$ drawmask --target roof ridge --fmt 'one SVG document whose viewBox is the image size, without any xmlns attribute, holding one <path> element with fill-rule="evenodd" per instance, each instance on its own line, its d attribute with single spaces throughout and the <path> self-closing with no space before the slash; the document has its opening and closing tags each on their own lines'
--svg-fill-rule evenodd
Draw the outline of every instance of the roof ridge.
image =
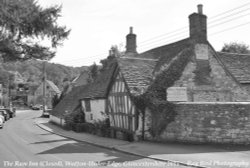
<svg viewBox="0 0 250 168">
<path fill-rule="evenodd" d="M 155 59 L 145 58 L 131 57 L 121 57 L 118 59 L 130 59 L 143 60 L 153 61 L 157 61 L 160 59 Z"/>
<path fill-rule="evenodd" d="M 169 46 L 174 45 L 175 45 L 182 42 L 189 41 L 190 39 L 188 36 L 187 38 L 181 39 L 181 40 L 166 44 L 165 44 L 158 46 L 155 47 L 148 50 L 144 51 L 138 54 L 140 55 L 144 53 L 152 51 L 160 48 Z"/>
<path fill-rule="evenodd" d="M 222 53 L 234 55 L 245 55 L 250 56 L 250 54 L 237 53 L 229 52 L 225 52 L 217 51 L 217 53 Z"/>
</svg>

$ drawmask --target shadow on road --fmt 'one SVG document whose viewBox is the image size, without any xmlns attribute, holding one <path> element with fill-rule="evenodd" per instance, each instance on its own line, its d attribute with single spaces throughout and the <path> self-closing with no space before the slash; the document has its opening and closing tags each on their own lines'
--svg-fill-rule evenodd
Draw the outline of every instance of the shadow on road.
<svg viewBox="0 0 250 168">
<path fill-rule="evenodd" d="M 50 143 L 58 142 L 69 141 L 73 141 L 69 139 L 61 139 L 59 140 L 52 140 L 48 141 L 36 142 L 30 144 L 37 144 Z"/>
<path fill-rule="evenodd" d="M 100 162 L 101 165 L 107 165 L 111 163 L 121 163 L 127 161 L 133 161 L 137 160 L 142 159 L 142 157 L 131 155 L 129 155 L 115 151 L 106 149 L 79 142 L 75 143 L 71 143 L 62 145 L 61 146 L 38 153 L 37 155 L 50 154 L 59 154 L 78 153 L 97 154 L 104 153 L 107 158 L 111 157 L 115 159 L 111 159 Z M 126 157 L 123 156 L 126 155 Z"/>
<path fill-rule="evenodd" d="M 53 135 L 53 133 L 44 133 L 42 134 L 36 134 L 39 135 Z"/>
</svg>

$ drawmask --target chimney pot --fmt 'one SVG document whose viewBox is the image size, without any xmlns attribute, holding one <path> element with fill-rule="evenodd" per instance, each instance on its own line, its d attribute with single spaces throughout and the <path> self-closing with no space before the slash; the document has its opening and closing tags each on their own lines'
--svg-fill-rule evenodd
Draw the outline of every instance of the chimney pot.
<svg viewBox="0 0 250 168">
<path fill-rule="evenodd" d="M 130 27 L 130 34 L 133 34 L 133 27 Z"/>
<path fill-rule="evenodd" d="M 129 33 L 126 37 L 126 53 L 137 53 L 136 48 L 137 47 L 136 44 L 136 36 L 137 35 L 133 34 L 133 27 L 130 27 L 129 29 Z"/>
<path fill-rule="evenodd" d="M 194 13 L 190 15 L 189 16 L 189 20 L 190 36 L 191 38 L 196 40 L 200 42 L 203 42 L 207 40 L 207 18 L 205 14 L 204 16 L 202 9 L 203 5 L 202 4 L 198 4 L 200 5 L 197 5 L 198 9 L 198 13 Z"/>
<path fill-rule="evenodd" d="M 203 14 L 203 6 L 204 5 L 200 4 L 198 5 L 197 6 L 198 10 L 198 14 Z"/>
</svg>

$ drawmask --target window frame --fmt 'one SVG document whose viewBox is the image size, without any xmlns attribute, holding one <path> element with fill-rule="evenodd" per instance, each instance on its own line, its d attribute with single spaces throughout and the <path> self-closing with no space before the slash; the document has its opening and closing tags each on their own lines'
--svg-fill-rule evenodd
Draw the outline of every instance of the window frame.
<svg viewBox="0 0 250 168">
<path fill-rule="evenodd" d="M 85 108 L 86 113 L 87 112 L 91 112 L 91 104 L 90 99 L 86 99 L 84 100 Z"/>
</svg>

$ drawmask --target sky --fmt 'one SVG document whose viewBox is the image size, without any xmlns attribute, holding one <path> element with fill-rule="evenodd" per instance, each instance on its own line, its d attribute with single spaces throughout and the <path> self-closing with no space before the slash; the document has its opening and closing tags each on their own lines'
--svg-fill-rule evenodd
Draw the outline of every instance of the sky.
<svg viewBox="0 0 250 168">
<path fill-rule="evenodd" d="M 125 50 L 125 38 L 129 31 L 129 27 L 133 26 L 133 31 L 137 36 L 137 50 L 139 53 L 189 37 L 188 16 L 197 11 L 197 4 L 203 4 L 203 12 L 207 17 L 208 26 L 207 30 L 208 34 L 208 40 L 216 50 L 220 50 L 225 43 L 236 42 L 244 43 L 250 46 L 250 38 L 249 34 L 250 26 L 250 0 L 157 0 L 38 0 L 39 4 L 44 7 L 49 7 L 55 5 L 62 5 L 62 9 L 61 16 L 58 20 L 58 24 L 67 26 L 71 31 L 67 40 L 65 40 L 63 46 L 58 47 L 56 55 L 50 62 L 76 67 L 83 66 L 88 66 L 94 63 L 99 64 L 100 60 L 106 58 L 112 45 L 117 45 L 120 50 Z"/>
</svg>

